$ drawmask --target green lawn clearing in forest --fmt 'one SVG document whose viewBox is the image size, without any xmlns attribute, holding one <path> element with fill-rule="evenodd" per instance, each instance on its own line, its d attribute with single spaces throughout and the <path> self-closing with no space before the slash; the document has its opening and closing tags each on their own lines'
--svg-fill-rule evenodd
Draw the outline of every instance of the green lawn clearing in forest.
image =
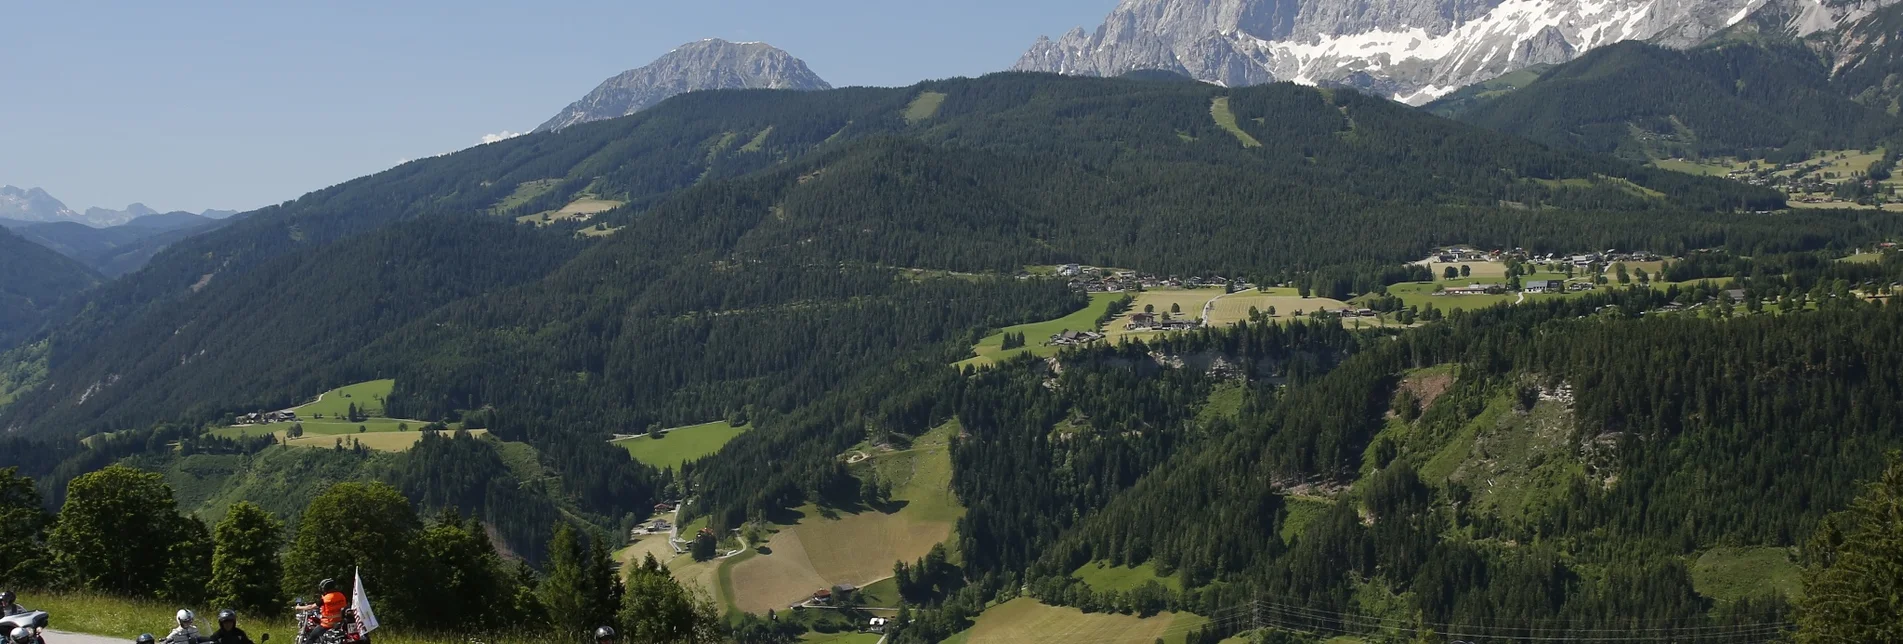
<svg viewBox="0 0 1903 644">
<path fill-rule="evenodd" d="M 935 117 L 947 97 L 946 93 L 928 91 L 920 93 L 908 106 L 903 115 L 908 124 L 915 124 Z"/>
<path fill-rule="evenodd" d="M 504 213 L 518 207 L 558 186 L 562 183 L 562 179 L 544 179 L 523 182 L 517 186 L 511 194 L 505 197 L 495 205 L 492 211 L 498 214 Z"/>
<path fill-rule="evenodd" d="M 1111 566 L 1107 562 L 1099 561 L 1084 564 L 1072 572 L 1072 576 L 1077 578 L 1096 591 L 1129 591 L 1153 581 L 1172 591 L 1181 591 L 1181 581 L 1174 576 L 1161 576 L 1157 574 L 1153 562 L 1145 562 L 1135 567 L 1123 566 Z"/>
<path fill-rule="evenodd" d="M 740 148 L 739 152 L 757 152 L 763 150 L 765 142 L 770 135 L 774 131 L 774 126 L 769 126 L 757 134 L 746 144 Z"/>
<path fill-rule="evenodd" d="M 1853 254 L 1840 259 L 1838 261 L 1854 263 L 1878 263 L 1882 261 L 1882 253 L 1867 252 Z"/>
<path fill-rule="evenodd" d="M 568 220 L 585 220 L 597 214 L 611 210 L 625 204 L 621 201 L 604 199 L 591 195 L 584 194 L 558 210 L 526 215 L 517 218 L 518 222 L 545 225 Z"/>
<path fill-rule="evenodd" d="M 1188 613 L 1163 613 L 1147 618 L 1111 613 L 1085 613 L 1076 608 L 1045 605 L 1034 599 L 1021 597 L 987 609 L 975 619 L 973 627 L 947 640 L 947 644 L 978 644 L 986 642 L 1077 642 L 1150 644 L 1159 640 L 1171 644 L 1183 642 L 1187 635 L 1207 623 L 1208 619 Z"/>
<path fill-rule="evenodd" d="M 301 418 L 316 418 L 320 415 L 326 418 L 342 418 L 353 404 L 362 416 L 375 417 L 385 416 L 385 401 L 392 391 L 396 382 L 392 379 L 384 379 L 353 384 L 324 392 L 316 401 L 293 408 Z"/>
<path fill-rule="evenodd" d="M 873 587 L 892 576 L 894 561 L 915 561 L 952 536 L 952 528 L 965 512 L 951 492 L 950 438 L 960 430 L 955 422 L 940 426 L 898 451 L 868 450 L 870 457 L 850 466 L 858 476 L 866 476 L 870 470 L 892 487 L 892 502 L 877 508 L 823 509 L 808 504 L 775 521 L 777 532 L 749 553 L 736 557 L 719 573 L 717 595 L 729 598 L 733 609 L 756 613 L 784 609 L 809 597 L 816 590 L 842 584 Z"/>
<path fill-rule="evenodd" d="M 1210 111 L 1213 119 L 1218 125 L 1231 134 L 1246 148 L 1262 148 L 1261 142 L 1240 128 L 1236 117 L 1231 109 L 1229 97 L 1224 97 L 1217 97 L 1212 100 Z"/>
<path fill-rule="evenodd" d="M 1285 544 L 1292 543 L 1303 534 L 1312 523 L 1325 515 L 1329 509 L 1329 504 L 1322 500 L 1303 497 L 1284 496 L 1285 509 L 1287 514 L 1279 528 L 1278 535 Z"/>
<path fill-rule="evenodd" d="M 870 633 L 842 632 L 834 633 L 820 633 L 815 630 L 802 635 L 799 641 L 811 644 L 877 644 L 883 640 L 883 635 Z"/>
<path fill-rule="evenodd" d="M 1694 587 L 1700 594 L 1718 600 L 1728 602 L 1776 591 L 1794 599 L 1803 597 L 1802 570 L 1791 559 L 1788 549 L 1779 547 L 1720 547 L 1706 551 L 1692 563 L 1691 570 Z"/>
<path fill-rule="evenodd" d="M 716 452 L 727 443 L 749 429 L 748 425 L 734 426 L 723 420 L 668 430 L 658 439 L 645 436 L 615 440 L 615 444 L 624 447 L 637 461 L 659 468 L 679 470 L 684 463 L 700 459 Z"/>
<path fill-rule="evenodd" d="M 961 368 L 967 365 L 981 367 L 991 365 L 1025 353 L 1042 356 L 1056 355 L 1058 348 L 1046 345 L 1050 337 L 1067 330 L 1088 331 L 1096 330 L 1095 321 L 1106 312 L 1111 304 L 1125 295 L 1120 293 L 1091 293 L 1090 304 L 1078 311 L 1057 319 L 1008 327 L 982 339 L 972 349 L 977 356 L 954 364 Z M 1025 334 L 1026 347 L 1007 350 L 1002 348 L 1003 338 L 1006 333 Z"/>
<path fill-rule="evenodd" d="M 374 432 L 345 435 L 308 435 L 286 441 L 286 445 L 296 447 L 335 448 L 341 440 L 343 446 L 348 448 L 359 444 L 371 450 L 390 452 L 400 452 L 407 451 L 423 438 L 424 431 L 391 431 L 389 432 Z M 483 436 L 488 434 L 486 429 L 468 430 L 474 436 Z"/>
</svg>

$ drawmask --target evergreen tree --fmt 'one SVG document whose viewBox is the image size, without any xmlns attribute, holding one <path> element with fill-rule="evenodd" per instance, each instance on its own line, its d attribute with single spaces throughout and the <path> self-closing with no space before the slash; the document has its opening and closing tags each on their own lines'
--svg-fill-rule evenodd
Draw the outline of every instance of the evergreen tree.
<svg viewBox="0 0 1903 644">
<path fill-rule="evenodd" d="M 1811 563 L 1805 574 L 1806 596 L 1798 605 L 1799 642 L 1903 642 L 1903 453 L 1891 453 L 1888 469 L 1854 501 L 1850 509 L 1831 516 L 1821 524 L 1806 551 Z"/>
<path fill-rule="evenodd" d="M 183 516 L 175 527 L 176 535 L 168 556 L 165 586 L 158 595 L 160 599 L 183 604 L 196 604 L 207 598 L 207 580 L 212 577 L 215 545 L 209 529 L 202 520 L 194 516 Z"/>
<path fill-rule="evenodd" d="M 572 527 L 565 523 L 557 523 L 549 547 L 549 562 L 546 574 L 538 586 L 538 596 L 547 614 L 551 627 L 558 633 L 577 636 L 592 629 L 591 581 L 588 574 L 586 546 Z"/>
<path fill-rule="evenodd" d="M 30 478 L 20 476 L 16 467 L 0 468 L 0 578 L 19 585 L 37 585 L 46 581 L 43 576 L 50 566 L 45 531 L 50 519 L 42 508 L 41 496 Z"/>
</svg>

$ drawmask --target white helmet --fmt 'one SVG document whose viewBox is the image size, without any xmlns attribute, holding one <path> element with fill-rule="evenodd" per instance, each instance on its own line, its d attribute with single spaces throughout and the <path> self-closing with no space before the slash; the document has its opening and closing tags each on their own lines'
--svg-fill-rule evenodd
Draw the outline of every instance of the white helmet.
<svg viewBox="0 0 1903 644">
<path fill-rule="evenodd" d="M 14 642 L 18 643 L 33 642 L 33 634 L 27 627 L 18 627 L 13 629 L 10 635 L 10 639 Z"/>
<path fill-rule="evenodd" d="M 187 624 L 193 621 L 195 617 L 194 613 L 187 609 L 180 609 L 176 614 L 176 621 L 182 624 Z"/>
</svg>

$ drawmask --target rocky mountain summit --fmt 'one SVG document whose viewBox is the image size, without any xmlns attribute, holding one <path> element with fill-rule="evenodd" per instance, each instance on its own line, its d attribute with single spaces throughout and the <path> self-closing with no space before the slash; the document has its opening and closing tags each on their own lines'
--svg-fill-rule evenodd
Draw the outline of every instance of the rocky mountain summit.
<svg viewBox="0 0 1903 644">
<path fill-rule="evenodd" d="M 1353 87 L 1413 104 L 1423 104 L 1461 87 L 1529 66 L 1566 62 L 1595 47 L 1628 40 L 1642 40 L 1669 47 L 1690 47 L 1753 16 L 1795 36 L 1811 34 L 1862 18 L 1894 0 L 1398 0 L 1376 4 L 1339 0 L 1124 0 L 1093 33 L 1079 28 L 1058 39 L 1040 38 L 1013 68 L 1019 70 L 1113 77 L 1137 69 L 1164 69 L 1230 87 L 1280 81 Z"/>
<path fill-rule="evenodd" d="M 735 43 L 717 39 L 709 39 L 683 45 L 646 66 L 614 76 L 537 128 L 537 132 L 559 130 L 576 124 L 630 115 L 676 95 L 694 91 L 724 89 L 776 89 L 817 90 L 832 89 L 830 85 L 810 70 L 804 62 L 784 51 L 763 43 Z"/>
</svg>

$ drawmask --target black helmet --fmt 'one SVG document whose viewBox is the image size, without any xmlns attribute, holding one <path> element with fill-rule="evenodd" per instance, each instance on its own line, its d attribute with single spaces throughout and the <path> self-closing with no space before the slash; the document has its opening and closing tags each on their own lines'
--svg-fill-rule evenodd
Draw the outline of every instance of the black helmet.
<svg viewBox="0 0 1903 644">
<path fill-rule="evenodd" d="M 234 610 L 227 608 L 219 611 L 217 615 L 217 621 L 221 624 L 228 621 L 233 622 L 237 621 L 237 615 Z"/>
<path fill-rule="evenodd" d="M 142 633 L 136 640 L 136 644 L 153 644 L 155 640 L 154 636 L 150 633 Z"/>
<path fill-rule="evenodd" d="M 321 593 L 327 593 L 335 591 L 337 587 L 337 583 L 335 579 L 327 578 L 320 582 L 319 587 Z"/>
<path fill-rule="evenodd" d="M 10 604 L 14 602 L 15 598 L 15 594 L 11 591 L 0 591 L 0 604 Z"/>
<path fill-rule="evenodd" d="M 609 626 L 600 626 L 595 632 L 595 638 L 597 641 L 604 640 L 610 640 L 614 638 L 616 634 L 614 629 Z"/>
</svg>

